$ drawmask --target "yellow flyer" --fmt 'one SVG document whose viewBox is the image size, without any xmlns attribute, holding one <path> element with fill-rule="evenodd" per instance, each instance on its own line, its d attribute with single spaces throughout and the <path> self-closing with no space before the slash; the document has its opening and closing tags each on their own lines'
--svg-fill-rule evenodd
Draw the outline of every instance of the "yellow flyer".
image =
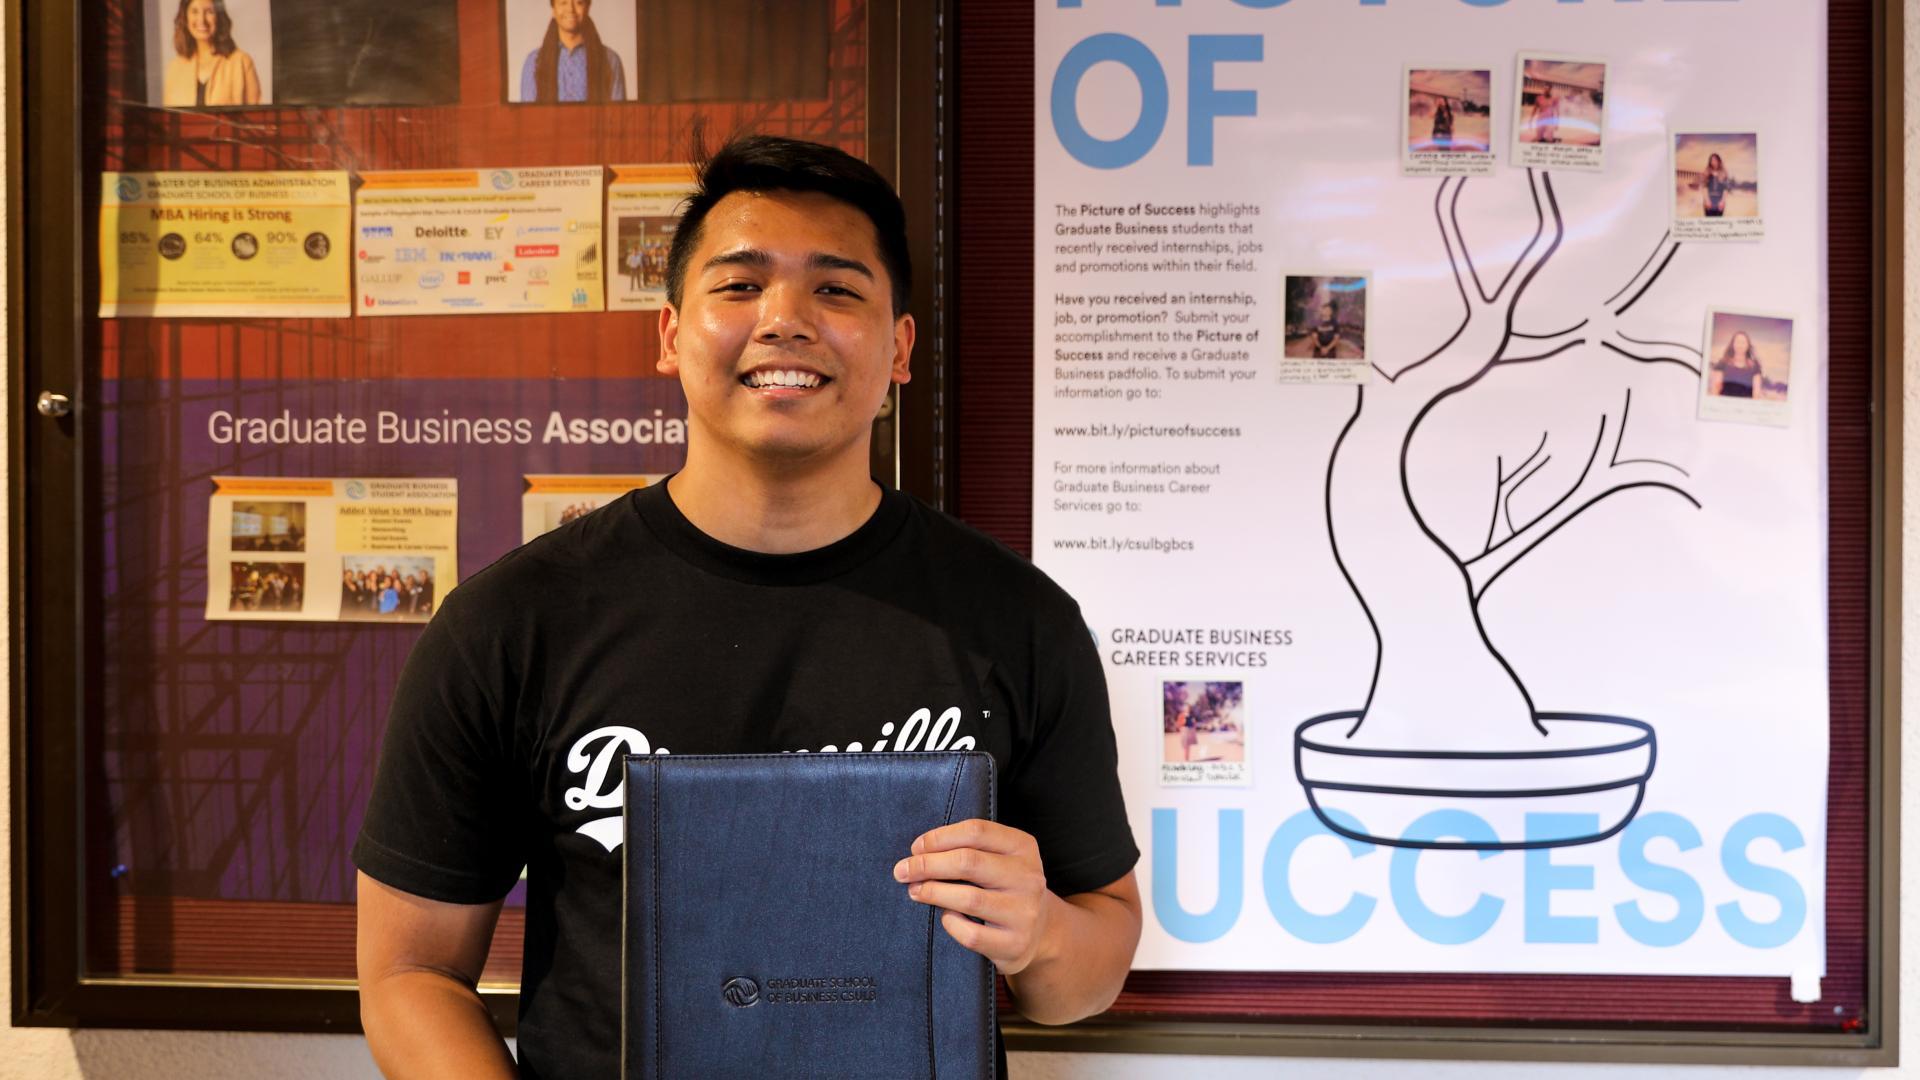
<svg viewBox="0 0 1920 1080">
<path fill-rule="evenodd" d="M 595 511 L 631 491 L 661 482 L 668 474 L 580 475 L 529 474 L 524 477 L 525 486 L 522 499 L 524 543 Z"/>
<path fill-rule="evenodd" d="M 588 167 L 371 172 L 363 174 L 355 209 L 356 310 L 366 316 L 523 312 L 586 312 L 603 310 L 602 167 Z"/>
<path fill-rule="evenodd" d="M 347 172 L 104 172 L 100 218 L 101 317 L 347 317 L 351 312 L 348 262 L 351 197 Z"/>
<path fill-rule="evenodd" d="M 607 302 L 609 310 L 660 310 L 666 302 L 666 259 L 680 219 L 681 205 L 694 188 L 694 173 L 691 165 L 671 164 L 614 166 L 607 193 L 607 216 L 610 254 L 607 267 Z"/>
<path fill-rule="evenodd" d="M 244 621 L 354 621 L 425 622 L 457 579 L 457 482 L 453 479 L 401 478 L 283 478 L 215 476 L 209 511 L 207 619 Z"/>
</svg>

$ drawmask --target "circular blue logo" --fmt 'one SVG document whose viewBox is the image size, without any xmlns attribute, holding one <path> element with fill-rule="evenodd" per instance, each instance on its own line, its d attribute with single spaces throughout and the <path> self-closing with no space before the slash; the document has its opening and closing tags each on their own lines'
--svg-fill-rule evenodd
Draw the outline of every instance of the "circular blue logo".
<svg viewBox="0 0 1920 1080">
<path fill-rule="evenodd" d="M 132 202 L 138 200 L 141 194 L 141 186 L 136 177 L 122 175 L 116 185 L 116 192 L 120 202 Z"/>
<path fill-rule="evenodd" d="M 723 985 L 722 992 L 727 1003 L 738 1008 L 750 1007 L 759 1001 L 760 989 L 755 980 L 744 976 L 729 978 Z"/>
<path fill-rule="evenodd" d="M 348 498 L 357 500 L 367 498 L 367 490 L 365 484 L 358 480 L 351 480 L 345 486 L 345 493 Z"/>
<path fill-rule="evenodd" d="M 502 169 L 491 173 L 491 181 L 495 189 L 503 191 L 511 189 L 514 185 L 514 177 L 511 171 Z"/>
</svg>

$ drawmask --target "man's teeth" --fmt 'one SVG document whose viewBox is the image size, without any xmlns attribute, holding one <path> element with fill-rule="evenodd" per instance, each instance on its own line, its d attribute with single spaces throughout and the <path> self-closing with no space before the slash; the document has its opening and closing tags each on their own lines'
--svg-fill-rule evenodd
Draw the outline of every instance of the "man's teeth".
<svg viewBox="0 0 1920 1080">
<path fill-rule="evenodd" d="M 812 388 L 820 386 L 823 381 L 822 377 L 814 373 L 802 371 L 771 370 L 751 372 L 742 380 L 749 388 L 774 387 L 793 387 Z"/>
</svg>

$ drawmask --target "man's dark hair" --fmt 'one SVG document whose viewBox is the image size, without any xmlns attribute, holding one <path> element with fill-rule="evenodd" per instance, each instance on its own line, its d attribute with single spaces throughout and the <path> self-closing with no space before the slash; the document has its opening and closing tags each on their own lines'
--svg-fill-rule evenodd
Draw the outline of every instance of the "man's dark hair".
<svg viewBox="0 0 1920 1080">
<path fill-rule="evenodd" d="M 911 265 L 906 234 L 904 208 L 894 189 L 872 166 L 836 148 L 810 142 L 767 135 L 737 135 L 710 155 L 695 148 L 696 189 L 683 205 L 682 216 L 669 250 L 666 277 L 668 302 L 680 306 L 690 257 L 698 244 L 705 216 L 721 199 L 735 192 L 793 191 L 821 193 L 859 209 L 874 225 L 882 263 L 890 280 L 892 312 L 896 318 L 906 311 L 911 288 Z"/>
</svg>

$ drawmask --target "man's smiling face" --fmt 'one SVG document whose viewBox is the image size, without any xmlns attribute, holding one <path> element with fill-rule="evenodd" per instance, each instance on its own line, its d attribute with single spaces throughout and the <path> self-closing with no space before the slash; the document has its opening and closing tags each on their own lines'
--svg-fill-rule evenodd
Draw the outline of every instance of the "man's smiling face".
<svg viewBox="0 0 1920 1080">
<path fill-rule="evenodd" d="M 863 458 L 870 427 L 892 383 L 906 383 L 914 331 L 911 316 L 895 316 L 874 225 L 858 208 L 817 192 L 733 192 L 714 205 L 701 223 L 697 245 L 690 254 L 680 305 L 662 311 L 660 372 L 680 378 L 688 400 L 692 439 L 712 439 L 732 452 L 771 464 L 801 464 L 857 451 Z"/>
</svg>

